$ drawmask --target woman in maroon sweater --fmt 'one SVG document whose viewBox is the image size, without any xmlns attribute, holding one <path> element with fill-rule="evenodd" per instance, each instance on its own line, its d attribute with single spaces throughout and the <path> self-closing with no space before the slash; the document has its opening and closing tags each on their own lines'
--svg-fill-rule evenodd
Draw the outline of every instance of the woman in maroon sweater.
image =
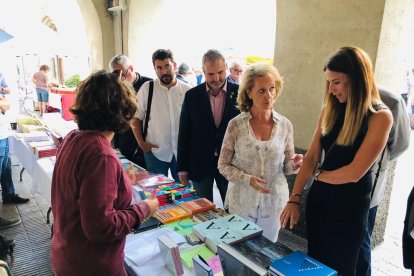
<svg viewBox="0 0 414 276">
<path fill-rule="evenodd" d="M 118 76 L 100 71 L 90 76 L 79 85 L 75 104 L 70 110 L 75 116 L 79 129 L 68 134 L 58 152 L 52 180 L 52 208 L 54 219 L 51 255 L 53 272 L 55 276 L 68 275 L 127 275 L 124 266 L 124 254 L 125 238 L 133 229 L 138 227 L 144 219 L 154 213 L 158 206 L 158 200 L 145 200 L 135 205 L 131 205 L 132 191 L 131 179 L 134 175 L 124 171 L 119 159 L 111 146 L 111 141 L 115 132 L 123 131 L 128 129 L 130 120 L 136 112 L 137 105 L 135 100 L 134 91 L 120 80 Z"/>
</svg>

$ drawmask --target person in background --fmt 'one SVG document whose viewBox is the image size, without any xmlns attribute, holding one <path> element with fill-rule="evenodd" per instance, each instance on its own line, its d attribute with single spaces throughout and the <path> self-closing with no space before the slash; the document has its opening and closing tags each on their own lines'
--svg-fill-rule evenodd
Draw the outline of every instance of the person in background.
<svg viewBox="0 0 414 276">
<path fill-rule="evenodd" d="M 54 275 L 127 275 L 124 266 L 124 251 L 126 236 L 134 230 L 138 228 L 144 219 L 152 215 L 158 208 L 158 199 L 147 199 L 131 206 L 132 194 L 132 185 L 135 181 L 135 176 L 133 170 L 126 172 L 123 168 L 121 162 L 111 145 L 111 141 L 115 133 L 129 128 L 131 119 L 135 114 L 137 106 L 134 92 L 131 86 L 119 79 L 119 75 L 100 71 L 91 75 L 79 84 L 75 103 L 70 110 L 74 115 L 79 130 L 74 130 L 66 136 L 58 151 L 52 179 L 51 200 L 54 219 L 51 252 L 52 268 Z"/>
<path fill-rule="evenodd" d="M 177 145 L 180 113 L 185 94 L 191 87 L 187 84 L 177 80 L 174 72 L 176 65 L 171 50 L 159 49 L 152 54 L 152 62 L 158 78 L 153 81 L 153 92 L 151 112 L 148 125 L 147 136 L 144 141 L 142 124 L 146 115 L 150 85 L 148 81 L 142 86 L 137 95 L 138 106 L 136 115 L 131 123 L 133 131 L 139 146 L 143 150 L 147 168 L 150 172 L 161 174 L 168 176 L 168 170 L 170 170 L 172 176 L 176 181 L 180 181 L 177 174 Z"/>
<path fill-rule="evenodd" d="M 310 147 L 305 156 L 301 170 L 296 178 L 292 192 L 281 216 L 281 223 L 283 228 L 289 224 L 291 228 L 296 224 L 300 213 L 299 200 L 307 179 L 315 178 L 308 194 L 306 208 L 306 220 L 309 255 L 337 271 L 341 275 L 355 275 L 358 254 L 366 227 L 373 183 L 371 168 L 380 155 L 386 145 L 393 122 L 392 114 L 382 101 L 375 83 L 374 75 L 370 58 L 362 49 L 353 46 L 340 48 L 329 59 L 324 68 L 326 79 L 326 90 L 323 105 L 317 126 Z M 321 158 L 322 151 L 326 152 L 321 168 L 316 167 Z"/>
<path fill-rule="evenodd" d="M 185 63 L 181 63 L 178 67 L 178 71 L 176 75 L 176 77 L 177 79 L 186 83 L 193 87 L 194 86 L 191 80 L 190 79 L 193 73 L 192 68 L 191 70 L 190 66 Z"/>
<path fill-rule="evenodd" d="M 219 171 L 229 181 L 229 185 L 224 206 L 231 213 L 236 213 L 260 226 L 263 230 L 263 236 L 274 242 L 277 241 L 280 225 L 279 217 L 289 196 L 289 189 L 285 174 L 291 174 L 296 173 L 302 163 L 303 155 L 294 153 L 293 127 L 288 119 L 273 110 L 273 106 L 282 90 L 282 79 L 277 69 L 273 65 L 255 64 L 248 67 L 241 81 L 238 97 L 238 106 L 242 113 L 230 121 L 225 134 L 218 164 Z"/>
<path fill-rule="evenodd" d="M 42 116 L 46 111 L 46 110 L 49 98 L 49 90 L 51 86 L 51 85 L 48 80 L 47 74 L 49 71 L 49 66 L 47 65 L 41 65 L 38 72 L 35 73 L 32 77 L 32 82 L 36 85 L 37 99 L 38 97 L 40 116 Z"/>
<path fill-rule="evenodd" d="M 230 63 L 229 70 L 230 74 L 227 77 L 227 81 L 230 82 L 237 84 L 240 84 L 241 79 L 243 72 L 243 67 L 240 62 L 234 61 Z"/>
<path fill-rule="evenodd" d="M 364 236 L 358 256 L 358 260 L 356 270 L 356 274 L 370 276 L 371 274 L 371 239 L 375 221 L 378 206 L 383 197 L 387 181 L 388 167 L 390 162 L 397 159 L 409 146 L 411 130 L 409 126 L 409 120 L 404 100 L 397 95 L 383 88 L 379 88 L 380 99 L 385 103 L 392 113 L 394 122 L 390 132 L 386 147 L 380 157 L 375 163 L 372 169 L 372 177 L 374 181 L 373 189 L 371 193 L 371 200 L 366 230 Z"/>
<path fill-rule="evenodd" d="M 15 189 L 12 177 L 11 161 L 9 155 L 9 146 L 8 137 L 10 136 L 11 130 L 10 121 L 5 113 L 10 108 L 10 104 L 4 96 L 0 96 L 0 152 L 0 181 L 2 189 L 2 196 L 3 204 L 18 204 L 27 203 L 30 199 L 21 197 L 15 193 Z M 10 90 L 7 85 L 3 77 L 1 82 L 2 84 L 3 92 L 9 94 Z M 9 222 L 6 219 L 0 220 L 0 228 L 2 223 L 8 226 Z M 20 218 L 19 221 L 13 221 L 16 223 L 20 223 Z"/>
<path fill-rule="evenodd" d="M 403 264 L 405 268 L 411 270 L 411 275 L 414 275 L 414 187 L 413 187 L 408 197 L 407 201 L 407 205 L 405 217 L 404 222 L 404 227 L 402 235 L 402 242 Z"/>
<path fill-rule="evenodd" d="M 109 63 L 109 67 L 110 71 L 120 76 L 122 80 L 124 80 L 132 85 L 135 91 L 138 92 L 142 85 L 146 82 L 152 80 L 151 78 L 142 75 L 134 71 L 134 68 L 130 60 L 127 56 L 121 54 L 115 56 L 111 59 Z M 142 151 L 139 147 L 131 128 L 123 132 L 119 132 L 115 134 L 113 141 L 114 147 L 119 149 L 122 154 L 129 160 L 137 164 L 143 168 L 147 168 L 146 167 L 144 156 Z"/>
<path fill-rule="evenodd" d="M 226 178 L 218 171 L 217 166 L 220 152 L 225 132 L 229 121 L 239 114 L 236 101 L 239 85 L 226 81 L 226 64 L 224 56 L 218 50 L 210 49 L 204 55 L 202 61 L 202 66 L 206 81 L 188 91 L 185 97 L 180 118 L 180 126 L 178 142 L 178 160 L 177 167 L 180 179 L 183 184 L 189 185 L 189 180 L 191 180 L 194 188 L 199 196 L 213 201 L 213 185 L 215 180 L 224 204 L 227 190 L 228 182 Z"/>
<path fill-rule="evenodd" d="M 3 74 L 0 71 L 0 95 L 4 96 L 6 94 L 10 94 L 11 90 L 10 90 L 8 85 L 5 79 Z"/>
</svg>

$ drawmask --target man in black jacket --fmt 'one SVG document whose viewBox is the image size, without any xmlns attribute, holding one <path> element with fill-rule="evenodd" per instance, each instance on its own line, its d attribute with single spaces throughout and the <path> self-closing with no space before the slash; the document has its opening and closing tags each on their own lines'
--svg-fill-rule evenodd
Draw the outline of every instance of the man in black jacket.
<svg viewBox="0 0 414 276">
<path fill-rule="evenodd" d="M 144 168 L 146 168 L 142 150 L 138 146 L 137 142 L 133 133 L 131 129 L 124 132 L 116 133 L 114 137 L 113 142 L 114 147 L 119 149 L 122 154 L 129 160 L 135 163 Z M 134 69 L 128 57 L 124 55 L 115 55 L 109 63 L 109 67 L 112 72 L 116 74 L 121 76 L 121 78 L 127 81 L 133 85 L 135 91 L 137 92 L 144 83 L 152 79 L 141 75 L 137 72 L 134 72 Z"/>
<path fill-rule="evenodd" d="M 237 107 L 237 96 L 239 85 L 226 81 L 226 64 L 225 59 L 219 51 L 215 50 L 209 50 L 204 54 L 202 62 L 206 82 L 199 85 L 189 90 L 186 94 L 181 112 L 178 145 L 178 154 L 177 169 L 181 182 L 187 185 L 191 181 L 199 196 L 213 201 L 213 184 L 215 180 L 221 196 L 224 203 L 228 182 L 219 172 L 217 168 L 217 164 L 225 132 L 229 121 L 240 113 Z"/>
</svg>

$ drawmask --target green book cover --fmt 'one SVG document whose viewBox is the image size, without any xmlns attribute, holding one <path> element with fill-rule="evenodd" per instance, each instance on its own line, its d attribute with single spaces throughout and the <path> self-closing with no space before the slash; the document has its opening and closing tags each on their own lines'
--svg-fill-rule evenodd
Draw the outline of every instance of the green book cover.
<svg viewBox="0 0 414 276">
<path fill-rule="evenodd" d="M 180 254 L 181 260 L 182 262 L 187 268 L 192 269 L 193 265 L 193 261 L 192 260 L 194 256 L 200 256 L 204 259 L 207 260 L 214 257 L 215 255 L 205 244 L 201 244 L 181 251 Z"/>
<path fill-rule="evenodd" d="M 196 223 L 191 219 L 185 219 L 171 223 L 163 225 L 163 227 L 167 227 L 172 229 L 178 233 L 184 236 L 192 233 L 192 229 L 195 224 L 196 226 Z"/>
</svg>

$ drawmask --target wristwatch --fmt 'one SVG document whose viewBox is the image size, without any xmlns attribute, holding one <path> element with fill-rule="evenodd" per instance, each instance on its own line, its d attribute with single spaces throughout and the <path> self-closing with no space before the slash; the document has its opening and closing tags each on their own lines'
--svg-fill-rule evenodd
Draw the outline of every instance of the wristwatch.
<svg viewBox="0 0 414 276">
<path fill-rule="evenodd" d="M 320 180 L 318 179 L 320 174 L 322 173 L 322 170 L 318 169 L 316 171 L 315 169 L 314 175 L 314 179 L 318 181 Z"/>
</svg>

